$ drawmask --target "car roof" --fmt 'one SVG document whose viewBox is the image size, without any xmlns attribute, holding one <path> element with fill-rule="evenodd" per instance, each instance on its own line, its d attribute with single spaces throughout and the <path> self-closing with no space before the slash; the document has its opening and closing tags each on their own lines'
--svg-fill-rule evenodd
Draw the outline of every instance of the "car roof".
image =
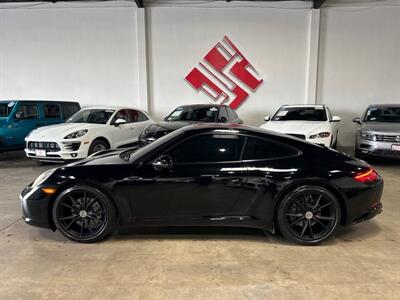
<svg viewBox="0 0 400 300">
<path fill-rule="evenodd" d="M 224 104 L 191 104 L 189 105 L 180 105 L 176 107 L 179 108 L 177 107 L 193 108 L 210 107 L 213 107 L 228 106 Z"/>
<path fill-rule="evenodd" d="M 395 107 L 400 107 L 400 104 L 378 104 L 374 105 L 369 105 L 368 108 L 374 107 L 379 108 Z"/>
<path fill-rule="evenodd" d="M 281 107 L 295 107 L 293 108 L 300 107 L 309 107 L 322 108 L 326 107 L 325 105 L 321 104 L 295 104 L 293 105 L 284 105 Z"/>
<path fill-rule="evenodd" d="M 135 110 L 143 112 L 147 114 L 145 111 L 137 108 L 132 107 L 118 106 L 113 106 L 105 105 L 103 106 L 90 106 L 82 107 L 82 110 L 87 109 L 94 109 L 111 110 L 117 110 L 126 109 Z"/>
<path fill-rule="evenodd" d="M 68 100 L 43 100 L 25 99 L 0 99 L 0 102 L 37 102 L 43 102 L 60 103 L 73 103 L 80 104 L 76 101 Z"/>
</svg>

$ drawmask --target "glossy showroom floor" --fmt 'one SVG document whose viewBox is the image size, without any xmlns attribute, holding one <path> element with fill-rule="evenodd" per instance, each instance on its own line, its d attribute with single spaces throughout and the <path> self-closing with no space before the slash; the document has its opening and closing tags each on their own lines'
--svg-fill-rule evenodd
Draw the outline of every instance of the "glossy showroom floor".
<svg viewBox="0 0 400 300">
<path fill-rule="evenodd" d="M 22 188 L 49 166 L 39 167 L 33 162 L 25 160 L 22 153 L 0 154 L 0 299 L 35 299 L 39 298 L 56 299 L 104 299 L 215 299 L 400 299 L 400 163 L 388 162 L 374 165 L 385 178 L 386 186 L 383 198 L 384 212 L 375 219 L 366 223 L 340 230 L 334 239 L 319 247 L 303 247 L 291 245 L 258 231 L 225 229 L 162 230 L 147 232 L 140 231 L 129 235 L 115 236 L 100 244 L 85 245 L 69 242 L 57 233 L 28 226 L 21 220 L 18 195 Z"/>
</svg>

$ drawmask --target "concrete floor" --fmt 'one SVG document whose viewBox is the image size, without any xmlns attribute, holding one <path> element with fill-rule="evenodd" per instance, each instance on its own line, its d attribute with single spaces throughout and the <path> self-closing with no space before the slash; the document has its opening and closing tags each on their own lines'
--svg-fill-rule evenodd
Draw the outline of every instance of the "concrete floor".
<svg viewBox="0 0 400 300">
<path fill-rule="evenodd" d="M 57 233 L 28 226 L 20 218 L 19 193 L 26 184 L 30 182 L 44 170 L 53 166 L 37 166 L 34 162 L 26 160 L 21 152 L 0 154 L 0 299 L 84 299 L 110 299 L 223 299 L 400 299 L 400 162 L 389 162 L 374 165 L 384 178 L 386 185 L 383 197 L 384 212 L 377 218 L 356 226 L 340 229 L 334 239 L 318 247 L 302 247 L 289 244 L 280 239 L 265 235 L 260 231 L 231 229 L 156 230 L 152 232 L 139 231 L 131 235 L 114 236 L 103 243 L 86 245 L 70 242 Z"/>
</svg>

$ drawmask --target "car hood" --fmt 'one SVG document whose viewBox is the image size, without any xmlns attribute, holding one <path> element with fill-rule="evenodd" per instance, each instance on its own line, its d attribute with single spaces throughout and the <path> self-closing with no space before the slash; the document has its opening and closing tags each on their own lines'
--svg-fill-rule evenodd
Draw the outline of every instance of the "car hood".
<svg viewBox="0 0 400 300">
<path fill-rule="evenodd" d="M 125 160 L 120 157 L 121 153 L 125 152 L 127 150 L 125 149 L 123 150 L 107 150 L 103 152 L 99 153 L 97 153 L 93 156 L 79 161 L 68 164 L 66 167 L 81 166 L 107 165 L 124 164 L 128 164 L 130 160 Z"/>
<path fill-rule="evenodd" d="M 49 140 L 58 140 L 62 139 L 67 135 L 79 130 L 95 128 L 101 126 L 107 126 L 101 124 L 79 123 L 63 123 L 59 124 L 41 127 L 36 129 L 31 132 L 28 138 L 31 140 L 35 139 L 42 140 L 46 139 Z"/>
<path fill-rule="evenodd" d="M 400 123 L 374 122 L 368 122 L 363 124 L 361 127 L 362 130 L 371 131 L 378 133 L 395 133 L 400 134 Z"/>
<path fill-rule="evenodd" d="M 163 122 L 156 123 L 149 126 L 146 130 L 148 134 L 163 132 L 168 131 L 166 132 L 171 132 L 173 131 L 192 124 L 193 124 L 197 122 L 183 122 L 179 121 L 173 122 L 161 121 Z"/>
<path fill-rule="evenodd" d="M 324 122 L 308 121 L 270 121 L 260 126 L 263 127 L 262 128 L 282 133 L 289 134 L 303 134 L 308 135 L 313 133 L 317 133 L 325 130 L 329 130 L 328 125 L 327 127 L 327 122 L 323 121 Z"/>
</svg>

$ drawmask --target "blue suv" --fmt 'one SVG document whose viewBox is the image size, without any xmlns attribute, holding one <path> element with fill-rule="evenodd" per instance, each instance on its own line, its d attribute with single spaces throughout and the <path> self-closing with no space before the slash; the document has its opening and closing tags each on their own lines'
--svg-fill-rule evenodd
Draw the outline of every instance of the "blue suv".
<svg viewBox="0 0 400 300">
<path fill-rule="evenodd" d="M 39 127 L 61 123 L 80 110 L 80 105 L 76 102 L 35 100 L 0 100 L 0 152 L 25 148 L 24 147 L 24 139 L 32 130 Z"/>
</svg>

